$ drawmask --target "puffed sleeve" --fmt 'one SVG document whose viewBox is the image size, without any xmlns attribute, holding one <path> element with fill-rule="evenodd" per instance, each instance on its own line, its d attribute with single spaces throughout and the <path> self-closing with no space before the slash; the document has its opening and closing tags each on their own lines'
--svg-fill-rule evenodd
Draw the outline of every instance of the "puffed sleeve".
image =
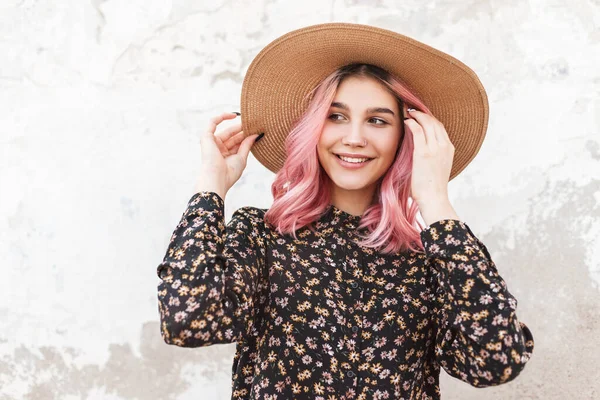
<svg viewBox="0 0 600 400">
<path fill-rule="evenodd" d="M 236 210 L 228 224 L 224 223 L 224 201 L 217 193 L 202 191 L 192 196 L 180 221 L 173 232 L 163 261 L 158 265 L 157 272 L 160 279 L 158 286 L 158 302 L 161 335 L 166 343 L 182 347 L 197 347 L 220 343 L 231 343 L 239 340 L 245 335 L 255 334 L 257 322 L 260 317 L 260 304 L 265 301 L 265 289 L 269 286 L 265 281 L 265 251 L 263 211 L 252 207 L 244 207 Z"/>
<path fill-rule="evenodd" d="M 505 282 L 499 274 L 487 249 L 463 221 L 448 219 L 434 222 L 420 233 L 428 261 L 434 270 L 432 284 L 435 288 L 433 313 L 436 329 L 435 355 L 437 360 L 447 373 L 476 387 L 494 386 L 510 381 L 518 376 L 532 355 L 534 340 L 528 327 L 518 319 L 516 314 L 517 300 L 508 290 Z"/>
</svg>

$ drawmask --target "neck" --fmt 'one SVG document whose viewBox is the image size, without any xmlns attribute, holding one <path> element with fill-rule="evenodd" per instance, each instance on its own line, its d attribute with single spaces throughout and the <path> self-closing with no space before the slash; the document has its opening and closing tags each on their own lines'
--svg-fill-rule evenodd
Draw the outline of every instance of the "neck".
<svg viewBox="0 0 600 400">
<path fill-rule="evenodd" d="M 330 202 L 339 209 L 352 215 L 361 216 L 370 205 L 372 204 L 375 190 L 375 186 L 365 188 L 358 190 L 347 190 L 336 187 L 332 189 L 331 193 Z"/>
</svg>

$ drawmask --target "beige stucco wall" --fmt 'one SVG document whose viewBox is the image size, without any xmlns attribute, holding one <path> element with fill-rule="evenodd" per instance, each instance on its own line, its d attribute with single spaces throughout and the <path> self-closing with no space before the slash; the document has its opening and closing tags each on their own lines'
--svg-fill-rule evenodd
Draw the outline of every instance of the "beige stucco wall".
<svg viewBox="0 0 600 400">
<path fill-rule="evenodd" d="M 600 317 L 600 1 L 596 0 L 482 0 L 400 1 L 314 0 L 292 1 L 105 0 L 1 0 L 0 9 L 0 255 L 2 261 L 0 285 L 0 399 L 228 399 L 233 344 L 199 349 L 182 349 L 165 345 L 159 335 L 155 269 L 192 192 L 199 165 L 198 133 L 214 113 L 237 110 L 244 71 L 260 49 L 283 32 L 313 23 L 341 21 L 373 24 L 412 36 L 459 58 L 476 70 L 488 91 L 491 112 L 488 135 L 475 161 L 450 184 L 450 196 L 457 211 L 488 247 L 510 289 L 519 301 L 518 315 L 531 329 L 537 342 L 532 359 L 517 380 L 497 388 L 475 389 L 442 373 L 444 399 L 600 399 L 599 349 Z M 245 175 L 229 193 L 226 204 L 227 218 L 243 204 L 269 208 L 271 175 L 251 157 Z"/>
</svg>

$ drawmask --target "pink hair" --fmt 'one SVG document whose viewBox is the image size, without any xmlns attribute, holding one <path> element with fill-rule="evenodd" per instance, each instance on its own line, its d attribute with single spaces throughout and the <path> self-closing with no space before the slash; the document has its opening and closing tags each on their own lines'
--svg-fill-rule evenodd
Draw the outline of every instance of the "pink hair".
<svg viewBox="0 0 600 400">
<path fill-rule="evenodd" d="M 290 131 L 285 143 L 287 157 L 281 170 L 277 173 L 271 188 L 274 202 L 265 215 L 265 220 L 276 228 L 280 234 L 291 234 L 295 239 L 297 229 L 307 226 L 312 230 L 312 224 L 322 216 L 330 204 L 330 185 L 331 181 L 320 164 L 316 150 L 319 138 L 338 87 L 345 78 L 352 76 L 359 76 L 375 79 L 389 90 L 397 98 L 401 111 L 403 102 L 416 109 L 431 114 L 423 102 L 400 80 L 379 67 L 365 64 L 351 64 L 337 70 L 324 79 L 309 95 L 314 94 L 307 109 Z M 412 199 L 409 203 L 412 169 L 413 140 L 410 131 L 405 128 L 407 133 L 402 139 L 394 161 L 379 182 L 376 193 L 377 202 L 368 207 L 362 216 L 359 228 L 368 227 L 369 234 L 361 237 L 363 246 L 374 248 L 385 253 L 392 253 L 407 249 L 421 253 L 423 249 L 419 232 L 424 228 L 417 220 L 418 205 Z"/>
</svg>

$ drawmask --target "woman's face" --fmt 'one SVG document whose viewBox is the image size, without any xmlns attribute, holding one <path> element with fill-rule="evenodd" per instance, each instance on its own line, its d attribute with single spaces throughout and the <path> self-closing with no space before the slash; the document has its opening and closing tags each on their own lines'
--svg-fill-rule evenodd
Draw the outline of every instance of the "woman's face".
<svg viewBox="0 0 600 400">
<path fill-rule="evenodd" d="M 317 148 L 320 163 L 333 183 L 332 191 L 335 197 L 350 194 L 372 196 L 379 180 L 393 163 L 403 130 L 401 126 L 402 119 L 396 98 L 381 84 L 372 78 L 358 77 L 348 77 L 342 81 L 338 88 L 323 128 Z M 343 161 L 338 155 L 348 155 L 351 160 Z M 367 162 L 359 162 L 360 158 L 368 158 Z"/>
</svg>

